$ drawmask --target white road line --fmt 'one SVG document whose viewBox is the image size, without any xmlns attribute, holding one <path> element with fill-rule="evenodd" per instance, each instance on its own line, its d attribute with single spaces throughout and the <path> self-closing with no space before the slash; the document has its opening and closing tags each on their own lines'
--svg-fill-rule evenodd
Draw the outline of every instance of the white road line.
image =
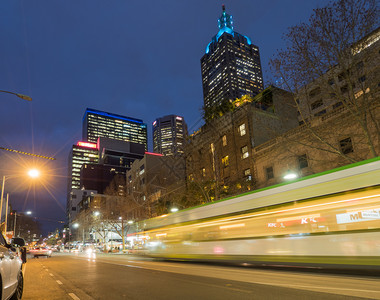
<svg viewBox="0 0 380 300">
<path fill-rule="evenodd" d="M 79 296 L 78 298 L 74 293 L 69 293 L 69 295 L 72 299 L 76 300 L 80 300 Z"/>
<path fill-rule="evenodd" d="M 54 275 L 51 273 L 48 274 L 53 277 Z"/>
<path fill-rule="evenodd" d="M 57 280 L 56 281 L 59 285 L 63 285 L 63 283 L 61 281 Z"/>
</svg>

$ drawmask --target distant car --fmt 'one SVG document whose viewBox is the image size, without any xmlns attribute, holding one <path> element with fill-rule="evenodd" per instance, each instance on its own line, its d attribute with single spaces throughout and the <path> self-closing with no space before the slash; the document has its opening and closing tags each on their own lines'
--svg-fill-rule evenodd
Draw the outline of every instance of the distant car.
<svg viewBox="0 0 380 300">
<path fill-rule="evenodd" d="M 1 292 L 0 299 L 3 300 L 18 300 L 22 298 L 23 290 L 23 284 L 22 261 L 20 255 L 17 254 L 16 247 L 23 247 L 25 243 L 22 238 L 13 238 L 11 244 L 8 244 L 5 240 L 2 234 L 0 232 L 0 274 L 1 278 L 0 291 Z"/>
<path fill-rule="evenodd" d="M 37 247 L 33 249 L 31 249 L 29 250 L 29 254 L 35 256 L 33 257 L 44 256 L 50 257 L 52 253 L 53 252 L 49 249 L 45 247 Z"/>
</svg>

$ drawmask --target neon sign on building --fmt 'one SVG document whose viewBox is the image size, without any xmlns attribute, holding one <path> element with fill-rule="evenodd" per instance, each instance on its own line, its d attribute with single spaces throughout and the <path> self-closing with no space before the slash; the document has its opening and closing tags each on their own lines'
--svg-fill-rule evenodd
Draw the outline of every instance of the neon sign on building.
<svg viewBox="0 0 380 300">
<path fill-rule="evenodd" d="M 78 141 L 77 144 L 77 146 L 89 148 L 96 149 L 98 149 L 97 144 L 93 143 Z"/>
</svg>

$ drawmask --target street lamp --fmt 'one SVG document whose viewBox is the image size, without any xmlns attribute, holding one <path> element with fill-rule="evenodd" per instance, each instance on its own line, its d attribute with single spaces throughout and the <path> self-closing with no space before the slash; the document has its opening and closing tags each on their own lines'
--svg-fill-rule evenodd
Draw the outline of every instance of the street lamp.
<svg viewBox="0 0 380 300">
<path fill-rule="evenodd" d="M 10 175 L 8 176 L 4 175 L 3 177 L 2 184 L 1 196 L 0 203 L 0 225 L 1 223 L 2 215 L 3 205 L 4 189 L 5 185 L 5 181 L 10 178 L 14 177 L 18 177 L 14 175 Z M 28 175 L 33 178 L 35 178 L 39 176 L 39 171 L 35 169 L 33 169 L 28 171 Z"/>
<path fill-rule="evenodd" d="M 82 237 L 83 249 L 85 244 L 84 239 L 84 226 L 82 226 Z M 80 224 L 78 223 L 74 223 L 73 226 L 73 228 L 77 228 L 76 229 L 80 227 Z"/>
<path fill-rule="evenodd" d="M 39 177 L 40 172 L 38 172 L 40 171 L 36 169 L 32 169 L 28 171 L 28 175 L 32 178 L 36 178 Z"/>
<path fill-rule="evenodd" d="M 24 100 L 31 101 L 32 101 L 32 98 L 29 96 L 18 93 L 16 93 L 8 91 L 0 90 L 0 92 L 11 94 L 15 95 L 20 98 Z"/>
<path fill-rule="evenodd" d="M 14 216 L 14 222 L 13 226 L 14 224 L 13 235 L 15 238 L 16 234 L 16 227 L 17 213 L 15 212 L 13 212 Z M 26 215 L 30 215 L 33 213 L 30 211 L 26 211 L 25 213 Z M 7 224 L 5 224 L 5 233 L 7 229 Z M 20 216 L 22 216 L 22 214 L 17 214 Z M 7 208 L 8 206 L 8 202 L 7 203 Z M 6 223 L 8 222 L 6 221 L 5 221 Z M 7 199 L 8 200 L 8 196 Z M 20 229 L 20 225 L 19 228 Z M 20 230 L 19 231 L 20 234 Z"/>
</svg>

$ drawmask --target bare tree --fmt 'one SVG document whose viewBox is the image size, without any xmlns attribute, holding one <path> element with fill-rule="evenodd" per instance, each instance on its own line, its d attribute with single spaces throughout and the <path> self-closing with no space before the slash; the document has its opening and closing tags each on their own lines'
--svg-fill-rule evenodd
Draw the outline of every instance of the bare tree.
<svg viewBox="0 0 380 300">
<path fill-rule="evenodd" d="M 372 54 L 378 56 L 377 50 L 370 47 L 379 40 L 380 30 L 374 30 L 379 19 L 379 8 L 376 0 L 340 0 L 331 2 L 325 7 L 315 9 L 308 23 L 302 23 L 290 28 L 285 36 L 287 47 L 279 51 L 271 61 L 270 65 L 276 76 L 281 78 L 285 88 L 294 94 L 294 104 L 300 112 L 300 118 L 309 132 L 309 146 L 324 151 L 340 156 L 348 162 L 353 162 L 364 158 L 356 158 L 349 154 L 336 143 L 331 143 L 331 134 L 339 135 L 339 132 L 330 133 L 328 138 L 322 134 L 329 130 L 314 126 L 310 121 L 312 114 L 310 110 L 310 105 L 317 95 L 321 102 L 342 111 L 358 130 L 357 134 L 362 138 L 360 142 L 367 146 L 367 158 L 379 156 L 377 145 L 380 139 L 380 120 L 379 116 L 380 100 L 378 88 L 379 72 L 379 65 L 373 62 Z"/>
</svg>

